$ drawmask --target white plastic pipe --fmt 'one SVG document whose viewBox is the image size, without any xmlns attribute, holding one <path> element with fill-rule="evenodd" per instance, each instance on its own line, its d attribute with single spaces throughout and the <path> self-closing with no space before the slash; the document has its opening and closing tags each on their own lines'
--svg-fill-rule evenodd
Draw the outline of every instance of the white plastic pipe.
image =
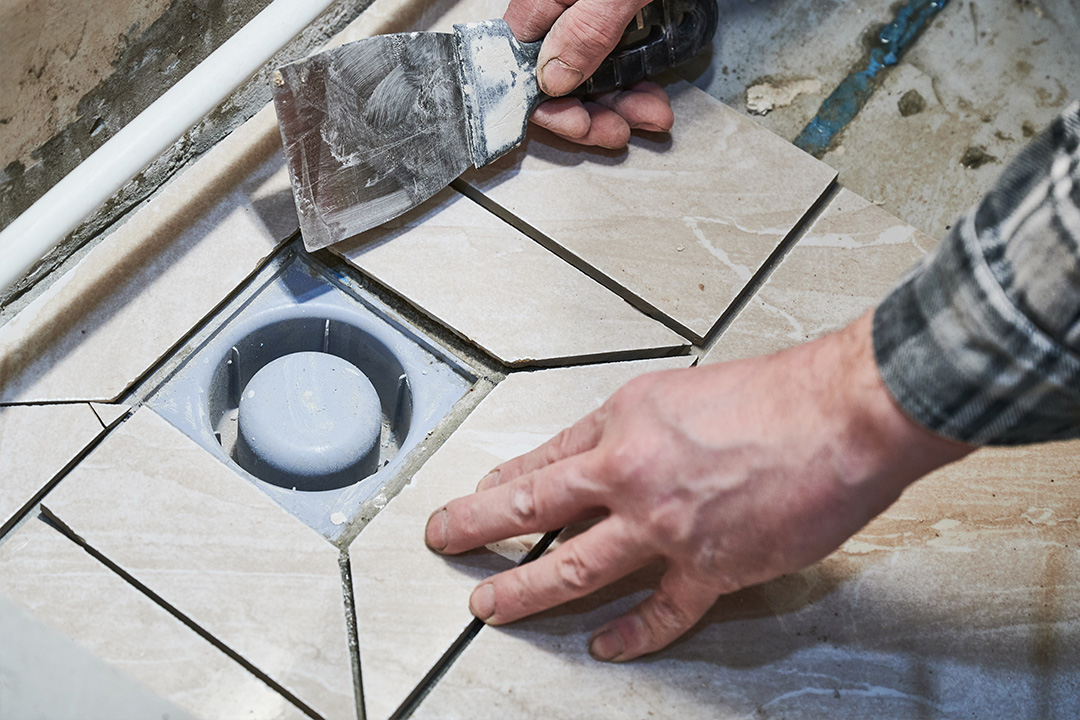
<svg viewBox="0 0 1080 720">
<path fill-rule="evenodd" d="M 275 0 L 267 7 L 48 191 L 0 233 L 0 291 L 9 287 L 84 220 L 265 64 L 270 58 L 328 7 L 335 0 Z"/>
</svg>

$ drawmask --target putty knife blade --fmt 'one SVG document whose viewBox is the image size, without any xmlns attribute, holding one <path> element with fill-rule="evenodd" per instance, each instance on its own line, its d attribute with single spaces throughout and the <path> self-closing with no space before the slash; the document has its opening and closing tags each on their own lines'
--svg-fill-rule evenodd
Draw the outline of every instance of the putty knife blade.
<svg viewBox="0 0 1080 720">
<path fill-rule="evenodd" d="M 455 37 L 447 33 L 414 33 L 375 37 L 318 54 L 279 69 L 274 77 L 274 97 L 305 245 L 309 251 L 322 248 L 377 225 L 408 210 L 445 187 L 471 164 Z"/>
</svg>

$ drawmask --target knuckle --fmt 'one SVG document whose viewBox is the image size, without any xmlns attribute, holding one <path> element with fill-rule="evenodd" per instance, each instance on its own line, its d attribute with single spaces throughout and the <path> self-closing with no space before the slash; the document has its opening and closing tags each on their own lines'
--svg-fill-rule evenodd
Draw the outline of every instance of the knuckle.
<svg viewBox="0 0 1080 720">
<path fill-rule="evenodd" d="M 582 595 L 591 590 L 599 577 L 597 570 L 586 558 L 581 552 L 572 545 L 566 545 L 558 558 L 556 569 L 561 586 Z"/>
<path fill-rule="evenodd" d="M 533 478 L 525 478 L 516 484 L 510 494 L 510 508 L 512 516 L 520 525 L 525 526 L 533 522 L 537 514 L 535 491 L 535 484 Z"/>
<path fill-rule="evenodd" d="M 673 595 L 659 588 L 654 594 L 651 609 L 647 623 L 654 640 L 666 642 L 688 629 L 696 620 L 677 600 Z"/>
</svg>

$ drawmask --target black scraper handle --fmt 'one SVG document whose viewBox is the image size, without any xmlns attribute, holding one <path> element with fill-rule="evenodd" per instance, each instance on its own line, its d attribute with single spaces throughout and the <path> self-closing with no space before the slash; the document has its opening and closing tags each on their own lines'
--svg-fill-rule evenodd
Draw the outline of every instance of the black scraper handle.
<svg viewBox="0 0 1080 720">
<path fill-rule="evenodd" d="M 679 65 L 693 58 L 710 45 L 718 23 L 718 12 L 716 0 L 655 0 L 642 8 L 625 32 L 622 41 L 590 77 L 571 94 L 579 96 L 606 92 L 625 87 Z"/>
<path fill-rule="evenodd" d="M 593 74 L 573 91 L 570 95 L 581 96 L 607 92 L 625 87 L 679 65 L 697 55 L 710 45 L 718 23 L 718 12 L 716 0 L 654 0 L 641 9 L 631 22 L 618 45 Z M 520 53 L 535 66 L 542 41 L 520 44 Z M 542 93 L 540 100 L 547 99 Z"/>
</svg>

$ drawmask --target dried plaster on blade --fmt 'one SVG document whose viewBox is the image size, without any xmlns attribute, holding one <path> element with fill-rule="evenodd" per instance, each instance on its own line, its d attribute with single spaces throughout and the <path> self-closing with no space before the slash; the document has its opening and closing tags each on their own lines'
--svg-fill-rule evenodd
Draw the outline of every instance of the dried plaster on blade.
<svg viewBox="0 0 1080 720">
<path fill-rule="evenodd" d="M 456 26 L 459 36 L 459 50 L 462 54 L 462 91 L 469 115 L 470 144 L 473 150 L 475 166 L 480 167 L 497 158 L 523 141 L 528 117 L 536 103 L 539 93 L 535 78 L 535 67 L 515 51 L 513 36 L 493 21 L 465 26 Z M 467 43 L 462 47 L 461 39 Z"/>
</svg>

